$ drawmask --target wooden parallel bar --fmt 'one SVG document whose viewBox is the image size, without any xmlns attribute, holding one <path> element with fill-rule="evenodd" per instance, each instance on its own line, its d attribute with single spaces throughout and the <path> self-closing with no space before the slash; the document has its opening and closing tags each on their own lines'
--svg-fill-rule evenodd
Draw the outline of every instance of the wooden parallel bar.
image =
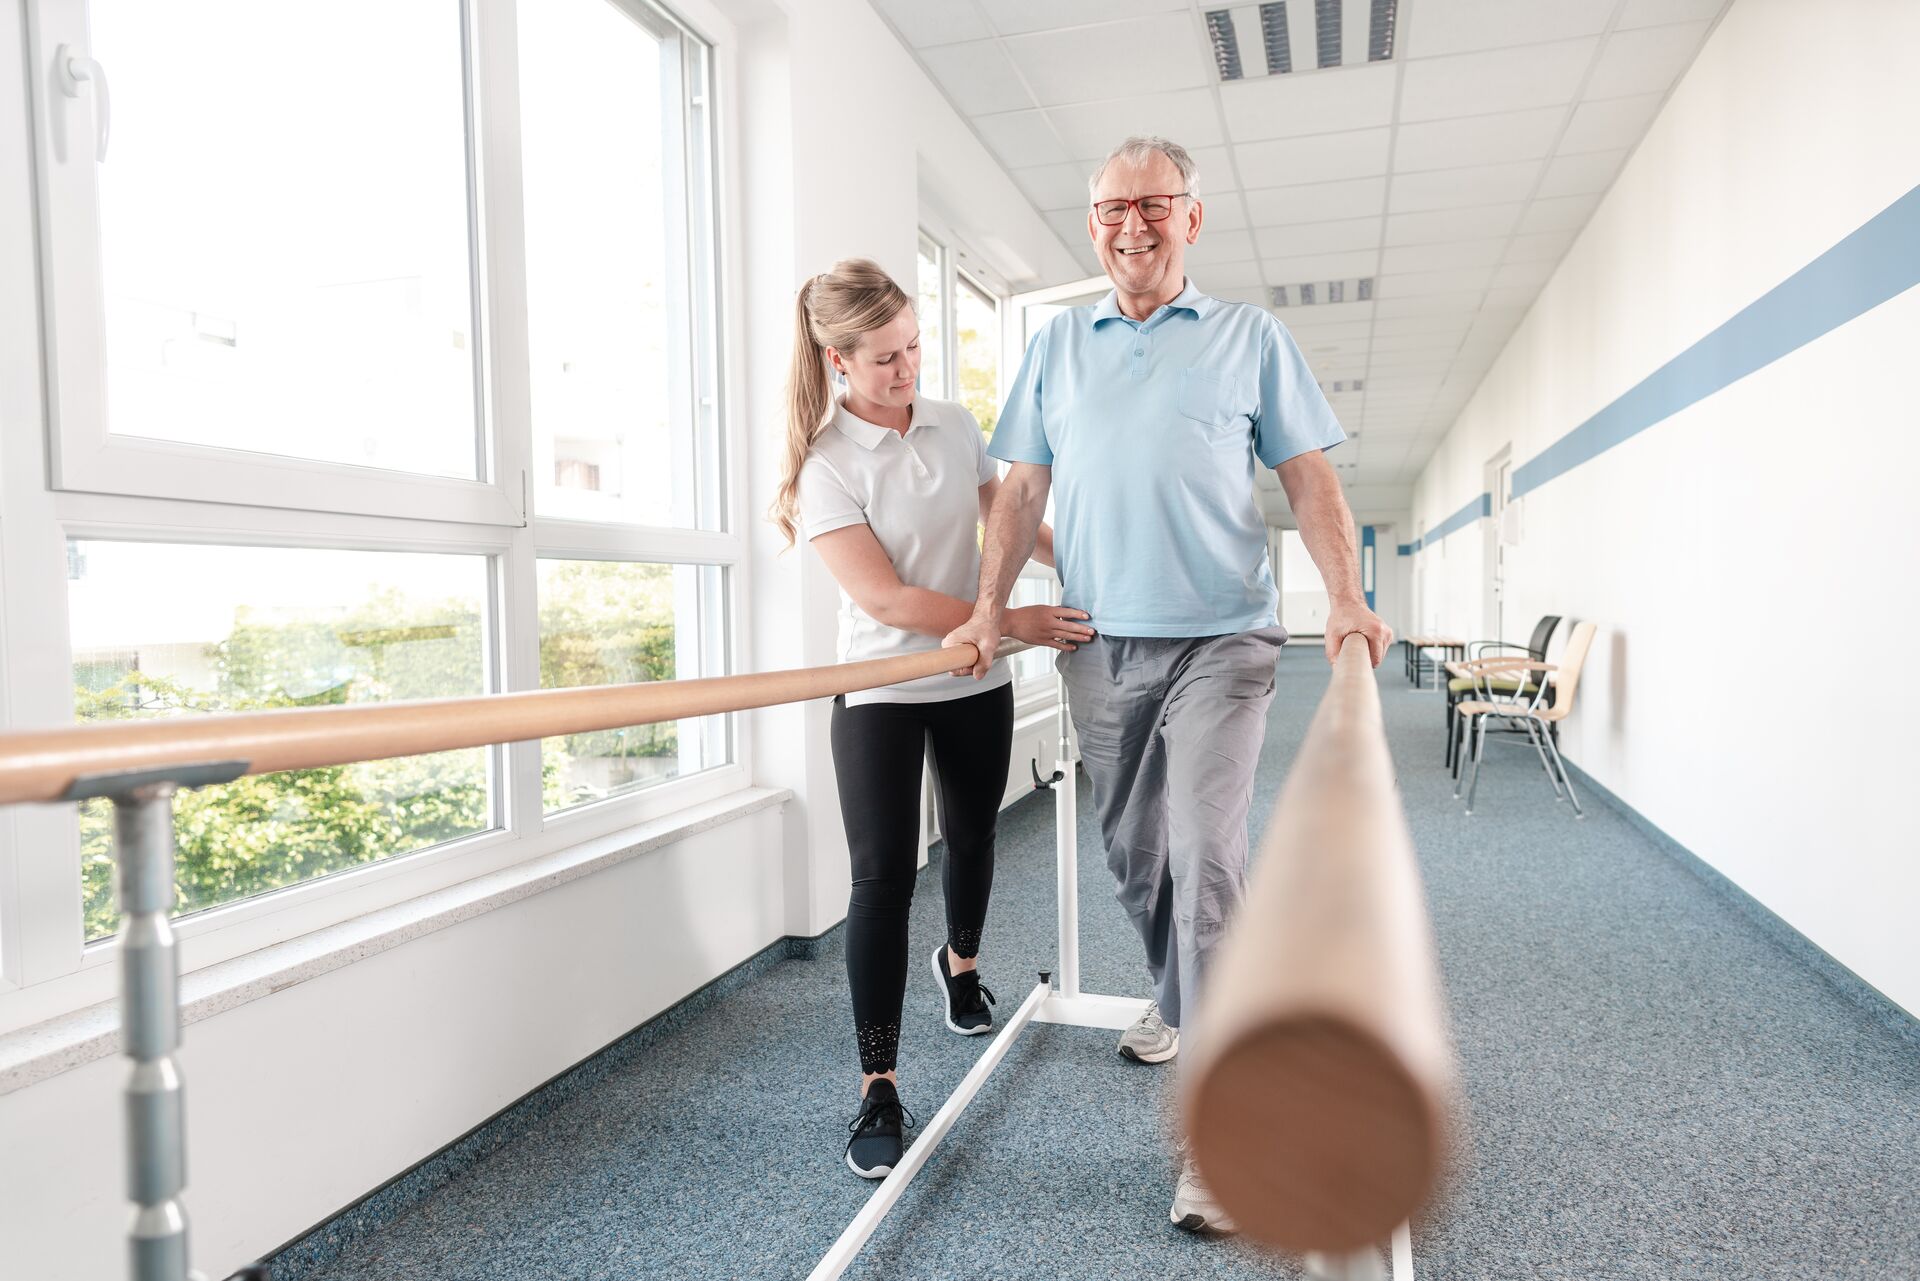
<svg viewBox="0 0 1920 1281">
<path fill-rule="evenodd" d="M 1182 1037 L 1182 1115 L 1198 1164 L 1225 1210 L 1254 1239 L 1287 1250 L 1350 1251 L 1387 1238 L 1422 1207 L 1437 1187 L 1447 1146 L 1457 1084 L 1423 891 L 1386 743 L 1380 703 L 1365 639 L 1350 635 L 1265 829 L 1260 854 L 1236 920 L 1210 967 L 1192 1038 Z"/>
<path fill-rule="evenodd" d="M 898 683 L 973 665 L 978 651 L 966 645 L 906 656 L 760 674 L 352 706 L 177 717 L 0 734 L 0 803 L 59 801 L 76 779 L 102 774 L 223 761 L 245 761 L 250 775 L 343 764 L 633 726 L 808 700 Z M 1006 657 L 1029 647 L 1009 640 L 997 652 Z"/>
</svg>

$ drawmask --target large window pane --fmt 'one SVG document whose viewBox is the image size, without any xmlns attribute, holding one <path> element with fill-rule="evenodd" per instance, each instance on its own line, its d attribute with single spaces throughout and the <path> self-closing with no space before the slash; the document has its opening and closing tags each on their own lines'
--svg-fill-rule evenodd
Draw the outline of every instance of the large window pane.
<svg viewBox="0 0 1920 1281">
<path fill-rule="evenodd" d="M 530 357 L 537 509 L 546 516 L 688 528 L 718 528 L 718 512 L 705 502 L 697 437 L 695 312 L 690 295 L 690 234 L 700 238 L 698 201 L 690 200 L 682 80 L 682 37 L 651 31 L 609 0 L 544 0 L 518 9 Z"/>
<path fill-rule="evenodd" d="M 725 571 L 717 566 L 542 559 L 539 563 L 540 660 L 542 688 L 570 688 L 693 678 L 726 674 Z M 631 792 L 730 762 L 730 717 L 718 715 L 544 740 L 542 747 L 543 795 L 548 812 Z"/>
<path fill-rule="evenodd" d="M 486 693 L 487 560 L 482 556 L 78 541 L 68 544 L 76 718 L 82 722 L 467 695 Z M 472 750 L 242 778 L 229 784 L 180 793 L 175 802 L 179 913 L 198 911 L 491 827 L 490 751 Z M 90 800 L 80 807 L 86 937 L 101 937 L 118 927 L 112 884 L 110 805 Z"/>
<path fill-rule="evenodd" d="M 458 0 L 339 0 L 323 10 L 246 0 L 91 0 L 94 53 L 110 68 L 114 110 L 111 148 L 99 171 L 109 425 L 118 434 L 464 478 L 478 476 L 475 310 L 470 260 L 461 11 Z"/>
<path fill-rule="evenodd" d="M 934 399 L 949 399 L 945 375 L 944 249 L 923 234 L 919 241 L 917 276 L 917 304 L 922 360 L 919 381 L 919 388 Z"/>
<path fill-rule="evenodd" d="M 958 399 L 971 410 L 986 435 L 990 437 L 996 423 L 1000 405 L 999 374 L 1001 339 L 997 306 L 992 296 L 964 276 L 958 276 L 955 300 L 955 323 L 958 359 Z"/>
</svg>

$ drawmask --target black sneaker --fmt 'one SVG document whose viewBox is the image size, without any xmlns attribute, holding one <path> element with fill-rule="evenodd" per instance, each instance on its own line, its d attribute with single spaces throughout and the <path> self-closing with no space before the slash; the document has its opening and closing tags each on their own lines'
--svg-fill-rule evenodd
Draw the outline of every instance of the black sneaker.
<svg viewBox="0 0 1920 1281">
<path fill-rule="evenodd" d="M 962 1035 L 978 1035 L 992 1031 L 992 1016 L 987 1007 L 989 1003 L 996 1003 L 992 993 L 980 982 L 977 969 L 955 974 L 950 973 L 947 962 L 947 945 L 943 943 L 937 948 L 931 959 L 932 966 L 943 990 L 945 1022 L 950 1029 Z"/>
<path fill-rule="evenodd" d="M 902 1158 L 904 1147 L 904 1128 L 918 1123 L 901 1103 L 894 1083 L 887 1079 L 880 1078 L 873 1081 L 862 1100 L 860 1112 L 847 1128 L 853 1133 L 846 1150 L 845 1159 L 850 1168 L 863 1178 L 880 1179 L 889 1174 Z"/>
</svg>

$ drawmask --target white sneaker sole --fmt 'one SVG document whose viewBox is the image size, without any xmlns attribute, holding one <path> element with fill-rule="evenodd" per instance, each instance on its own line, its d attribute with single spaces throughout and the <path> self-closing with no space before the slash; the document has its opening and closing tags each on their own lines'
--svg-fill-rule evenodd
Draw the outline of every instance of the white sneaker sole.
<svg viewBox="0 0 1920 1281">
<path fill-rule="evenodd" d="M 930 966 L 936 981 L 938 997 L 941 1003 L 943 1021 L 948 1028 L 959 1035 L 970 1036 L 987 1034 L 994 1030 L 992 1022 L 971 1029 L 958 1026 L 952 1020 L 947 994 L 946 981 L 940 966 L 940 956 L 946 945 L 941 943 L 930 956 Z"/>
<path fill-rule="evenodd" d="M 874 1180 L 882 1179 L 892 1172 L 893 1166 L 881 1166 L 870 1169 L 863 1169 L 854 1163 L 849 1150 L 845 1157 L 846 1164 L 857 1175 L 865 1179 Z"/>
<path fill-rule="evenodd" d="M 1176 1057 L 1178 1052 L 1178 1035 L 1176 1031 L 1172 1042 L 1166 1050 L 1161 1052 L 1142 1053 L 1137 1051 L 1130 1046 L 1122 1045 L 1118 1047 L 1118 1053 L 1123 1057 L 1140 1063 L 1156 1064 L 1168 1061 Z"/>
</svg>

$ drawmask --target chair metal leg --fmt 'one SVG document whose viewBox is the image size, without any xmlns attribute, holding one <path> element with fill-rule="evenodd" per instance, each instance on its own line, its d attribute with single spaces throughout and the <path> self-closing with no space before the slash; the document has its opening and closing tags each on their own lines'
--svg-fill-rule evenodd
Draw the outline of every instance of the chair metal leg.
<svg viewBox="0 0 1920 1281">
<path fill-rule="evenodd" d="M 1536 749 L 1536 753 L 1553 789 L 1557 801 L 1563 799 L 1559 780 L 1545 753 L 1541 740 L 1544 733 L 1544 726 L 1538 726 L 1533 717 L 1523 719 L 1522 724 Z"/>
<path fill-rule="evenodd" d="M 1479 717 L 1473 753 L 1473 765 L 1466 798 L 1466 814 L 1471 815 L 1473 811 L 1474 796 L 1477 789 L 1477 780 L 1484 748 L 1488 724 L 1492 719 L 1491 715 L 1484 714 Z"/>
<path fill-rule="evenodd" d="M 1560 773 L 1561 779 L 1565 786 L 1568 800 L 1572 802 L 1577 820 L 1585 816 L 1574 793 L 1564 764 L 1550 735 L 1544 735 L 1549 751 Z"/>
<path fill-rule="evenodd" d="M 1455 738 L 1458 742 L 1455 754 L 1454 782 L 1453 797 L 1457 799 L 1461 798 L 1464 781 L 1464 764 L 1465 754 L 1469 751 L 1473 728 L 1473 718 L 1456 711 Z"/>
</svg>

